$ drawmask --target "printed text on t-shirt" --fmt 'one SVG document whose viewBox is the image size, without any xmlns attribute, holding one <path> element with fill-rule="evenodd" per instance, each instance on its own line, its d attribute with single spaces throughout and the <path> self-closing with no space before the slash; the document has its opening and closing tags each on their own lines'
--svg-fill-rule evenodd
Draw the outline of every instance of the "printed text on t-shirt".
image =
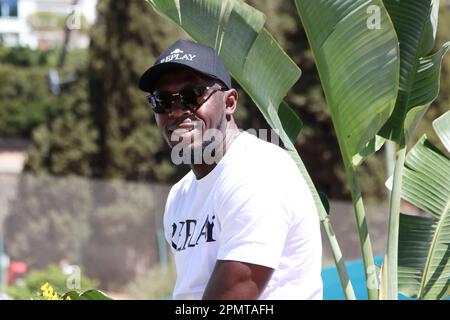
<svg viewBox="0 0 450 320">
<path fill-rule="evenodd" d="M 188 219 L 184 221 L 180 221 L 172 224 L 172 240 L 171 244 L 174 249 L 178 251 L 186 250 L 186 248 L 198 246 L 197 245 L 202 242 L 207 243 L 216 241 L 213 237 L 213 232 L 215 215 L 210 220 L 208 215 L 204 222 L 200 225 L 197 220 L 193 219 Z"/>
</svg>

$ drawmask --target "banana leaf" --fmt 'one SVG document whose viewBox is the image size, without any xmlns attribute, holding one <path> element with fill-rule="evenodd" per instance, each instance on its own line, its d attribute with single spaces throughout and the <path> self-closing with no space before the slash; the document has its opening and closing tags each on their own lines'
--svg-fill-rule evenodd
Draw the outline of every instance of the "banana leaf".
<svg viewBox="0 0 450 320">
<path fill-rule="evenodd" d="M 392 20 L 400 42 L 400 85 L 397 102 L 393 113 L 380 132 L 381 136 L 397 142 L 402 148 L 413 135 L 418 122 L 422 119 L 429 106 L 438 96 L 440 83 L 440 72 L 442 59 L 450 47 L 450 42 L 445 43 L 436 53 L 427 56 L 433 48 L 435 43 L 438 20 L 439 0 L 384 0 L 384 4 Z"/>
<path fill-rule="evenodd" d="M 408 154 L 406 159 L 403 177 L 402 198 L 419 208 L 425 215 L 415 215 L 401 214 L 399 232 L 398 280 L 400 292 L 410 297 L 417 297 L 421 299 L 440 299 L 449 296 L 450 272 L 450 160 L 448 156 L 450 152 L 450 112 L 448 112 L 433 122 L 434 129 L 448 151 L 447 155 L 429 142 L 424 135 Z"/>
<path fill-rule="evenodd" d="M 338 0 L 334 1 L 322 0 L 295 0 L 296 4 L 312 50 L 330 111 L 345 166 L 351 166 L 353 156 L 357 155 L 363 149 L 371 146 L 370 142 L 388 119 L 394 108 L 399 86 L 399 70 L 400 66 L 398 41 L 394 28 L 381 0 Z M 369 24 L 372 8 L 377 8 L 379 13 L 379 29 L 375 28 L 371 29 Z M 359 157 L 363 157 L 371 152 L 362 152 Z M 360 163 L 362 159 L 355 159 L 354 164 Z M 373 142 L 373 150 L 378 143 Z"/>
</svg>

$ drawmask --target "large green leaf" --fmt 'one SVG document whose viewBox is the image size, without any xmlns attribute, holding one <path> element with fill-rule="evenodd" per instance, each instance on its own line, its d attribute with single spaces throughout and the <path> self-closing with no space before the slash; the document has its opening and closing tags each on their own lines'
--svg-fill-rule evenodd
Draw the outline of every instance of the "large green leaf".
<svg viewBox="0 0 450 320">
<path fill-rule="evenodd" d="M 352 157 L 367 145 L 374 137 L 389 117 L 394 107 L 397 95 L 399 80 L 399 55 L 398 40 L 393 26 L 381 0 L 295 0 L 296 4 L 312 50 L 329 107 L 344 161 L 346 166 L 351 165 Z M 380 14 L 379 29 L 370 27 L 371 12 L 375 8 Z"/>
<path fill-rule="evenodd" d="M 408 154 L 404 169 L 402 191 L 402 197 L 422 210 L 430 214 L 430 217 L 420 216 L 414 216 L 402 214 L 400 219 L 398 268 L 399 291 L 410 297 L 418 297 L 422 299 L 439 299 L 449 295 L 450 274 L 450 159 L 428 141 L 424 135 Z M 437 134 L 444 143 L 450 136 L 450 111 L 435 121 L 434 126 Z M 446 145 L 449 152 L 450 146 Z"/>
<path fill-rule="evenodd" d="M 83 292 L 74 291 L 76 290 L 70 291 L 65 293 L 62 297 L 65 300 L 70 297 L 70 300 L 113 300 L 112 298 L 106 295 L 106 294 L 99 290 L 98 290 L 91 289 Z"/>
<path fill-rule="evenodd" d="M 445 44 L 439 51 L 430 56 L 426 56 L 433 48 L 435 42 L 438 16 L 439 0 L 384 0 L 385 5 L 394 24 L 400 43 L 401 66 L 400 71 L 400 87 L 395 109 L 390 118 L 380 132 L 382 136 L 391 139 L 404 146 L 413 134 L 418 123 L 422 118 L 431 102 L 438 96 L 441 64 L 443 57 L 450 47 L 450 42 Z"/>
<path fill-rule="evenodd" d="M 375 137 L 368 142 L 364 148 L 360 150 L 358 154 L 354 155 L 352 159 L 353 166 L 357 166 L 361 164 L 365 158 L 378 151 L 379 151 L 384 144 L 386 139 L 380 136 L 376 135 Z"/>
<path fill-rule="evenodd" d="M 450 130 L 448 130 L 448 128 L 450 121 L 450 114 L 448 113 L 447 113 L 442 116 L 434 121 L 433 122 L 433 127 L 435 131 L 438 134 L 441 141 L 448 151 L 450 152 Z"/>
</svg>

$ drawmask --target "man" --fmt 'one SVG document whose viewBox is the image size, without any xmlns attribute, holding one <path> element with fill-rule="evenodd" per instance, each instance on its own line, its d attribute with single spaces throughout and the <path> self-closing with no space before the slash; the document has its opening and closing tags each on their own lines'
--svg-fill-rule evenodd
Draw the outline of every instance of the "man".
<svg viewBox="0 0 450 320">
<path fill-rule="evenodd" d="M 183 159 L 182 163 L 188 163 L 192 170 L 171 188 L 167 201 L 164 216 L 165 235 L 175 257 L 177 279 L 173 295 L 175 299 L 322 299 L 321 262 L 321 243 L 319 221 L 314 201 L 307 185 L 290 156 L 281 148 L 238 129 L 234 117 L 238 101 L 238 92 L 232 88 L 230 75 L 214 49 L 188 41 L 179 40 L 161 54 L 154 64 L 141 77 L 139 87 L 150 94 L 148 98 L 162 134 L 172 149 L 172 159 Z"/>
</svg>

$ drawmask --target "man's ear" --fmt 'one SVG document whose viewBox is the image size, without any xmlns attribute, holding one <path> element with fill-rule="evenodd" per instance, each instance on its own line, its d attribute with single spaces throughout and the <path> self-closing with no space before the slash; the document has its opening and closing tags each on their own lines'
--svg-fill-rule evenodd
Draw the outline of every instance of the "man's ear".
<svg viewBox="0 0 450 320">
<path fill-rule="evenodd" d="M 236 89 L 231 89 L 229 90 L 224 92 L 224 95 L 225 113 L 227 117 L 228 118 L 234 114 L 236 110 L 237 106 L 238 98 L 238 93 Z"/>
</svg>

